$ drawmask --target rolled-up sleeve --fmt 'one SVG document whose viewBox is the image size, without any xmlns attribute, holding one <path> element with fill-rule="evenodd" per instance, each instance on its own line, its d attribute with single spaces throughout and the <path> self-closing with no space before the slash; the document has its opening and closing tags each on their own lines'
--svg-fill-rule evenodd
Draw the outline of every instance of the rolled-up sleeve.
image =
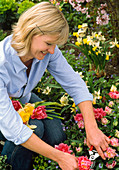
<svg viewBox="0 0 119 170">
<path fill-rule="evenodd" d="M 76 73 L 73 69 L 68 63 L 62 54 L 60 50 L 56 47 L 54 55 L 53 54 L 49 62 L 48 69 L 49 71 L 56 80 L 70 96 L 73 98 L 76 105 L 80 103 L 81 102 L 89 100 L 93 101 L 93 97 L 92 95 L 89 91 L 84 81 L 80 76 L 80 75 Z"/>
<path fill-rule="evenodd" d="M 2 133 L 6 139 L 13 142 L 17 145 L 18 145 L 27 141 L 28 139 L 32 134 L 33 133 L 32 130 L 25 125 L 24 125 L 22 120 L 19 114 L 15 110 L 12 104 L 11 100 L 8 95 L 7 91 L 7 87 L 6 89 L 4 82 L 0 77 L 0 129 Z"/>
</svg>

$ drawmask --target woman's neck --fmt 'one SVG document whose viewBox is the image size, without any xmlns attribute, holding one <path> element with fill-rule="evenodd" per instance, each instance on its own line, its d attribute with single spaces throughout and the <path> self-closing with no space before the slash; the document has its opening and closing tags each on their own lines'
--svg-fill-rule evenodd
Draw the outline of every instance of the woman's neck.
<svg viewBox="0 0 119 170">
<path fill-rule="evenodd" d="M 31 59 L 22 63 L 24 64 L 24 65 L 28 67 L 31 65 L 32 65 L 33 59 Z"/>
<path fill-rule="evenodd" d="M 33 57 L 29 56 L 31 55 L 28 55 L 24 56 L 20 57 L 20 58 L 24 65 L 25 64 L 26 66 L 27 62 L 30 63 L 28 62 L 33 61 Z"/>
</svg>

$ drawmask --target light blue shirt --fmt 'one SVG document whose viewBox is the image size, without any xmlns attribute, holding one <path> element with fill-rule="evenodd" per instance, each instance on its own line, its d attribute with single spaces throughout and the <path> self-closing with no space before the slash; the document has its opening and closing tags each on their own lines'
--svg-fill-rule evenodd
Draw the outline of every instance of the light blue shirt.
<svg viewBox="0 0 119 170">
<path fill-rule="evenodd" d="M 47 67 L 47 69 L 56 80 L 59 84 L 60 83 L 64 90 L 73 98 L 76 105 L 82 101 L 91 100 L 92 102 L 93 98 L 92 96 L 89 92 L 84 81 L 81 78 L 78 73 L 76 73 L 68 63 L 57 46 L 56 46 L 54 54 L 49 53 L 45 56 L 43 60 L 38 60 L 34 58 L 30 72 L 29 76 L 28 78 L 26 72 L 27 68 L 22 62 L 16 52 L 11 46 L 11 39 L 12 35 L 10 35 L 0 42 L 0 130 L 7 140 L 14 142 L 17 145 L 23 143 L 28 140 L 28 139 L 32 134 L 33 133 L 31 129 L 26 126 L 22 121 L 21 117 L 19 115 L 15 110 L 9 97 L 14 97 L 19 98 L 22 94 L 21 102 L 26 104 L 29 100 L 31 95 L 31 92 L 39 82 L 45 71 Z M 22 87 L 26 86 L 25 89 Z"/>
</svg>

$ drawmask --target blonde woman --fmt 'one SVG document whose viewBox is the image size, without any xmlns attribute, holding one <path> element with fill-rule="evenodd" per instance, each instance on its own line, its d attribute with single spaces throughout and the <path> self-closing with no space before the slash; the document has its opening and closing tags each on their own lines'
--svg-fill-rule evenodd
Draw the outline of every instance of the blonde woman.
<svg viewBox="0 0 119 170">
<path fill-rule="evenodd" d="M 87 144 L 90 148 L 91 144 L 96 148 L 102 158 L 105 159 L 103 153 L 108 146 L 109 140 L 98 128 L 94 117 L 92 103 L 92 96 L 89 92 L 84 82 L 78 74 L 71 67 L 63 56 L 57 45 L 61 45 L 66 43 L 69 33 L 69 28 L 66 20 L 61 12 L 51 4 L 47 2 L 41 2 L 29 9 L 24 13 L 20 17 L 17 24 L 13 28 L 13 33 L 0 42 L 0 131 L 1 129 L 0 140 L 5 140 L 5 144 L 2 151 L 2 155 L 7 155 L 7 162 L 12 165 L 12 170 L 28 170 L 32 169 L 32 156 L 34 152 L 45 156 L 57 162 L 62 170 L 74 170 L 78 169 L 77 159 L 73 155 L 62 152 L 54 148 L 54 145 L 61 143 L 66 139 L 66 136 L 62 129 L 61 120 L 58 119 L 30 120 L 30 124 L 35 124 L 37 127 L 34 132 L 25 125 L 18 114 L 14 109 L 11 101 L 9 97 L 19 98 L 22 103 L 35 102 L 40 100 L 40 98 L 31 92 L 38 83 L 47 67 L 48 70 L 61 85 L 68 94 L 73 97 L 76 105 L 78 105 L 84 118 L 87 137 Z"/>
</svg>

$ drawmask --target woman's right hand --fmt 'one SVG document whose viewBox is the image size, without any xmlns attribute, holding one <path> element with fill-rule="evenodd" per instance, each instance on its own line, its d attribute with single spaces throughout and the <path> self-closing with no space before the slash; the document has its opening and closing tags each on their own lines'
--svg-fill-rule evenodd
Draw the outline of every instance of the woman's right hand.
<svg viewBox="0 0 119 170">
<path fill-rule="evenodd" d="M 59 165 L 62 170 L 79 170 L 78 165 L 78 160 L 75 156 L 68 153 L 62 152 L 61 156 L 58 161 L 57 161 Z"/>
<path fill-rule="evenodd" d="M 55 148 L 49 145 L 43 141 L 36 135 L 33 133 L 31 136 L 25 143 L 21 144 L 23 146 L 30 150 L 34 151 L 35 152 L 44 156 L 57 162 L 62 170 L 79 170 L 78 165 L 78 160 L 75 156 L 68 153 L 66 153 Z"/>
</svg>

